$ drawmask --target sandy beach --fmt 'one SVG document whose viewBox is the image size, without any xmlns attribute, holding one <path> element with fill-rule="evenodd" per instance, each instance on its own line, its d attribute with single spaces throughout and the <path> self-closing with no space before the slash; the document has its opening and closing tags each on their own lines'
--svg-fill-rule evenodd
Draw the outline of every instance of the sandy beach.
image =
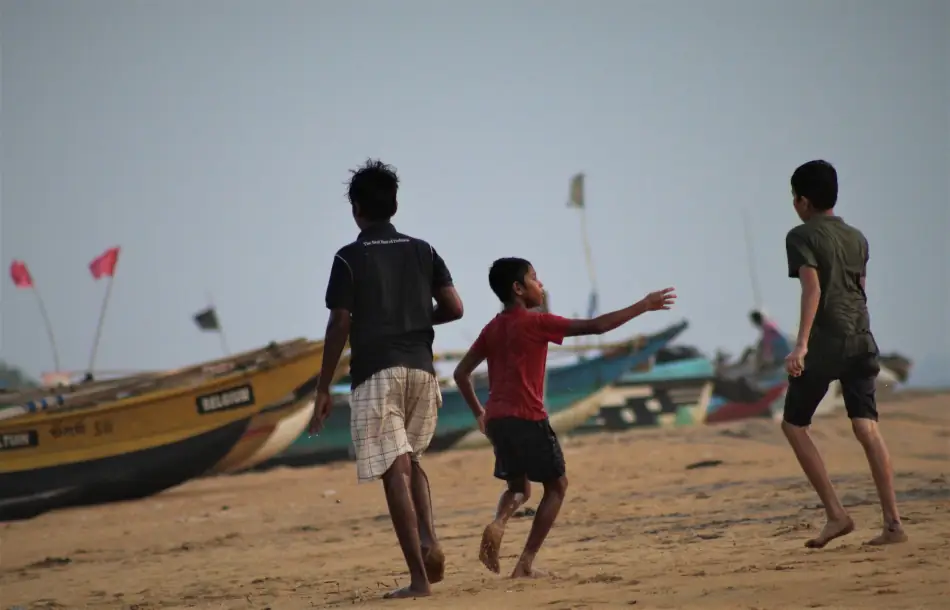
<svg viewBox="0 0 950 610">
<path fill-rule="evenodd" d="M 571 485 L 562 513 L 536 563 L 554 574 L 550 579 L 515 581 L 489 573 L 476 559 L 480 534 L 491 515 L 501 485 L 491 477 L 492 456 L 489 450 L 445 453 L 425 459 L 432 484 L 437 523 L 448 562 L 446 577 L 429 599 L 406 602 L 379 599 L 384 591 L 408 581 L 379 485 L 357 485 L 352 463 L 198 480 L 144 501 L 52 513 L 30 521 L 0 525 L 0 609 L 177 609 L 294 610 L 318 607 L 539 608 L 700 608 L 719 609 L 946 608 L 950 573 L 950 395 L 892 401 L 881 406 L 883 430 L 895 460 L 896 483 L 910 542 L 882 549 L 861 545 L 879 532 L 880 518 L 874 489 L 862 452 L 843 413 L 817 421 L 813 431 L 841 495 L 858 525 L 855 533 L 816 552 L 802 545 L 822 524 L 823 514 L 774 422 L 760 421 L 672 430 L 651 430 L 569 439 L 564 443 Z M 512 520 L 502 552 L 503 568 L 510 570 L 528 532 L 530 518 Z M 687 470 L 686 465 L 705 460 L 722 460 L 718 465 Z M 537 506 L 538 488 L 528 506 Z"/>
</svg>

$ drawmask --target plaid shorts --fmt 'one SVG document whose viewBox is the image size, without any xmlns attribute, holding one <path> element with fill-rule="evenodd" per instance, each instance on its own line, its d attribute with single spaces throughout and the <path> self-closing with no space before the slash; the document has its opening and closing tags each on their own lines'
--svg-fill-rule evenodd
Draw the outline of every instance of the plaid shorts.
<svg viewBox="0 0 950 610">
<path fill-rule="evenodd" d="M 352 390 L 350 398 L 351 422 L 351 433 L 357 464 L 358 482 L 376 481 L 390 468 L 398 456 L 409 453 L 414 461 L 427 449 L 436 429 L 438 410 L 443 401 L 437 377 L 425 371 L 403 367 L 393 367 L 378 372 Z"/>
</svg>

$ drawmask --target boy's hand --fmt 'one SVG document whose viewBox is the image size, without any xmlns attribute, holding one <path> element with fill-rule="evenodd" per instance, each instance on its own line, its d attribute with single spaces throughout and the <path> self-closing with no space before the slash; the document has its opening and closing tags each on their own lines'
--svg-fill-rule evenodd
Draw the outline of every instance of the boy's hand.
<svg viewBox="0 0 950 610">
<path fill-rule="evenodd" d="M 804 359 L 808 351 L 806 345 L 796 345 L 792 352 L 785 358 L 785 368 L 789 375 L 793 377 L 799 377 L 802 373 L 804 369 Z"/>
<path fill-rule="evenodd" d="M 325 421 L 328 417 L 332 408 L 332 398 L 329 392 L 319 391 L 316 396 L 314 412 L 308 427 L 308 434 L 311 435 L 317 434 L 322 428 Z"/>
<path fill-rule="evenodd" d="M 647 311 L 669 310 L 675 303 L 677 296 L 673 287 L 669 287 L 662 290 L 649 293 L 643 300 L 645 306 Z"/>
<path fill-rule="evenodd" d="M 487 434 L 486 433 L 486 427 L 485 416 L 484 411 L 481 415 L 477 416 L 476 420 L 477 422 L 478 428 L 483 435 Z"/>
</svg>

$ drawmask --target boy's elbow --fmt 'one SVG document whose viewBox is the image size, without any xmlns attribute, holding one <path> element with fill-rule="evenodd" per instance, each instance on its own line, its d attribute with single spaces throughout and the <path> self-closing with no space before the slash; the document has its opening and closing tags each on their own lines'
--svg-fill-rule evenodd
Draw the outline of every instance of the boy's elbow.
<svg viewBox="0 0 950 610">
<path fill-rule="evenodd" d="M 449 287 L 442 290 L 435 298 L 437 306 L 440 311 L 440 317 L 445 321 L 455 321 L 461 319 L 464 312 L 463 302 L 453 287 Z"/>
<path fill-rule="evenodd" d="M 453 378 L 457 387 L 460 385 L 469 377 L 461 368 L 462 367 L 457 367 L 453 374 Z"/>
</svg>

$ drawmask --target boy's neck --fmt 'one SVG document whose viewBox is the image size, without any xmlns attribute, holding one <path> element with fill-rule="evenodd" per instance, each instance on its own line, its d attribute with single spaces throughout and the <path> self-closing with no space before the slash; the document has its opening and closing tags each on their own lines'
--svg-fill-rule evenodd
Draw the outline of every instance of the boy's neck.
<svg viewBox="0 0 950 610">
<path fill-rule="evenodd" d="M 835 216 L 833 208 L 829 210 L 813 211 L 808 220 L 811 220 L 817 218 L 822 218 L 833 217 Z"/>
<path fill-rule="evenodd" d="M 391 224 L 391 219 L 379 220 L 368 220 L 361 218 L 357 218 L 357 224 L 358 228 L 362 231 L 368 231 Z"/>
<path fill-rule="evenodd" d="M 523 302 L 519 300 L 517 300 L 510 303 L 506 303 L 503 309 L 503 312 L 508 312 L 522 310 L 527 310 L 527 309 Z"/>
</svg>

